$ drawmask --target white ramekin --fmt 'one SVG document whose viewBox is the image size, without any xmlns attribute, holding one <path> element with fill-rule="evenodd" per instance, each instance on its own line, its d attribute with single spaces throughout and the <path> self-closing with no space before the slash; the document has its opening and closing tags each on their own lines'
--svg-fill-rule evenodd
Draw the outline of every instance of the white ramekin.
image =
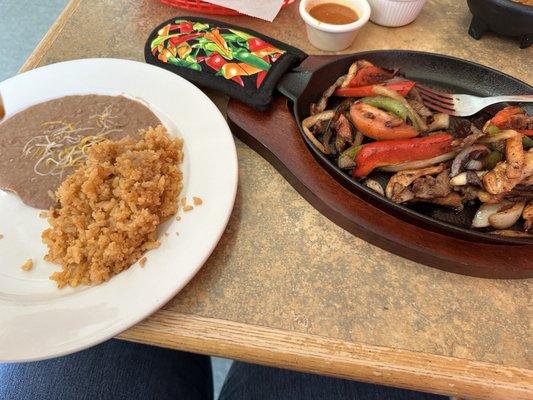
<svg viewBox="0 0 533 400">
<path fill-rule="evenodd" d="M 372 11 L 371 16 L 371 21 L 382 26 L 395 27 L 406 25 L 415 20 L 426 2 L 426 0 L 368 0 Z"/>
<path fill-rule="evenodd" d="M 300 14 L 306 25 L 308 38 L 312 45 L 322 50 L 331 51 L 339 51 L 349 47 L 352 43 L 357 33 L 367 22 L 370 16 L 370 7 L 367 0 L 301 0 L 299 7 Z M 331 3 L 333 2 L 347 6 L 353 9 L 357 12 L 359 19 L 351 24 L 339 25 L 329 24 L 321 22 L 311 16 L 307 10 L 318 4 L 325 3 Z"/>
</svg>

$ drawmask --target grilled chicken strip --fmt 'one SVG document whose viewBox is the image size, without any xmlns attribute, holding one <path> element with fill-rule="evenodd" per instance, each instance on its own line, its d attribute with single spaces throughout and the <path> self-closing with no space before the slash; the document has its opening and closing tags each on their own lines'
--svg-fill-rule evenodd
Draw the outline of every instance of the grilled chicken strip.
<svg viewBox="0 0 533 400">
<path fill-rule="evenodd" d="M 509 178 L 507 175 L 507 170 L 509 165 L 507 161 L 500 162 L 490 171 L 483 177 L 483 184 L 487 192 L 495 195 L 504 193 L 509 191 L 522 181 L 528 179 L 533 173 L 533 149 L 531 149 L 526 153 L 524 155 L 524 162 L 520 177 L 515 178 Z"/>
<path fill-rule="evenodd" d="M 513 179 L 521 177 L 522 170 L 524 163 L 524 150 L 522 144 L 522 135 L 517 135 L 506 140 L 506 157 L 507 165 L 506 174 L 508 178 Z"/>
</svg>

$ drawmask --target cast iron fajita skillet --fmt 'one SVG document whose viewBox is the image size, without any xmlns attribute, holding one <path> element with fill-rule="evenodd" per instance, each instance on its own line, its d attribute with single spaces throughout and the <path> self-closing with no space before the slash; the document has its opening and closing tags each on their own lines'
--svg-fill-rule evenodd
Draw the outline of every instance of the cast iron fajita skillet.
<svg viewBox="0 0 533 400">
<path fill-rule="evenodd" d="M 472 206 L 466 205 L 464 210 L 458 213 L 452 209 L 427 203 L 398 204 L 391 201 L 368 188 L 337 167 L 336 163 L 318 150 L 303 133 L 301 122 L 309 115 L 310 105 L 318 100 L 322 94 L 339 76 L 343 75 L 354 60 L 365 59 L 379 66 L 387 68 L 401 68 L 402 73 L 407 77 L 418 82 L 453 93 L 464 93 L 483 96 L 518 94 L 533 94 L 533 87 L 508 75 L 481 65 L 453 57 L 431 53 L 402 50 L 381 50 L 351 54 L 333 61 L 312 72 L 297 68 L 283 77 L 278 85 L 278 89 L 292 101 L 293 111 L 302 136 L 316 159 L 331 175 L 345 187 L 376 206 L 400 218 L 435 231 L 475 242 L 481 242 L 524 245 L 533 243 L 532 239 L 500 236 L 469 228 L 471 220 L 479 205 Z M 388 178 L 390 174 L 375 172 L 368 176 L 382 182 Z M 523 105 L 529 114 L 533 112 L 532 105 Z"/>
</svg>

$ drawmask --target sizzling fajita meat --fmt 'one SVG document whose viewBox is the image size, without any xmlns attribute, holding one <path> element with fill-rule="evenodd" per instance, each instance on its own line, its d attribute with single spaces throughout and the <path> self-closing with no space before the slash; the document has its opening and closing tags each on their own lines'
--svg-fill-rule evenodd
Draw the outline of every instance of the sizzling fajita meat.
<svg viewBox="0 0 533 400">
<path fill-rule="evenodd" d="M 425 105 L 415 83 L 398 75 L 398 70 L 389 70 L 376 66 L 365 60 L 356 60 L 348 71 L 327 88 L 317 103 L 311 106 L 311 115 L 302 122 L 304 132 L 315 146 L 355 179 L 365 179 L 365 185 L 396 203 L 425 202 L 461 210 L 465 204 L 476 205 L 485 217 L 489 211 L 496 215 L 475 224 L 474 228 L 491 228 L 503 233 L 519 220 L 523 229 L 531 229 L 531 201 L 533 195 L 533 119 L 520 107 L 508 106 L 493 114 L 487 109 L 468 119 L 433 112 Z M 389 175 L 384 190 L 373 176 L 376 170 Z M 336 105 L 328 110 L 328 103 Z"/>
<path fill-rule="evenodd" d="M 451 188 L 449 174 L 449 170 L 444 170 L 435 177 L 428 175 L 418 178 L 412 183 L 412 191 L 417 199 L 432 199 L 446 196 L 451 193 Z"/>
<path fill-rule="evenodd" d="M 406 170 L 397 173 L 391 177 L 386 187 L 386 196 L 393 201 L 398 202 L 402 202 L 406 200 L 399 201 L 404 198 L 400 195 L 417 179 L 424 176 L 429 176 L 439 174 L 444 170 L 444 164 L 440 165 L 416 170 Z M 413 195 L 411 199 L 414 198 L 414 193 L 411 192 Z"/>
<path fill-rule="evenodd" d="M 471 132 L 471 134 L 461 139 L 456 139 L 452 144 L 453 147 L 458 151 L 463 150 L 463 149 L 472 145 L 479 139 L 486 135 L 482 132 L 482 131 L 478 129 L 473 125 L 470 126 Z"/>
<path fill-rule="evenodd" d="M 443 206 L 451 207 L 460 210 L 463 208 L 463 202 L 462 198 L 459 194 L 455 192 L 452 192 L 447 195 L 442 197 L 437 197 L 427 200 L 426 201 Z"/>
<path fill-rule="evenodd" d="M 311 104 L 311 115 L 315 115 L 321 113 L 326 109 L 328 100 L 333 94 L 335 90 L 341 86 L 345 80 L 345 76 L 341 76 L 325 91 L 319 101 L 315 105 L 315 103 Z"/>
<path fill-rule="evenodd" d="M 353 136 L 352 127 L 350 123 L 346 117 L 341 113 L 338 118 L 334 125 L 334 129 L 337 133 L 337 137 L 335 141 L 335 147 L 338 152 L 342 151 L 347 145 L 351 145 L 354 139 Z"/>
</svg>

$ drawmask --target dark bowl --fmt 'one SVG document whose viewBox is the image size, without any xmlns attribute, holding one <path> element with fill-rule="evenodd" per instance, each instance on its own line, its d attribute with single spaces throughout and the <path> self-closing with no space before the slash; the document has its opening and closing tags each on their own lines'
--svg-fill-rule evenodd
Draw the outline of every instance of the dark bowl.
<svg viewBox="0 0 533 400">
<path fill-rule="evenodd" d="M 472 22 L 468 33 L 477 40 L 488 30 L 501 35 L 510 36 L 521 36 L 521 47 L 528 47 L 531 43 L 531 37 L 533 34 L 533 6 L 529 6 L 509 0 L 467 0 L 468 7 L 473 16 Z"/>
</svg>

